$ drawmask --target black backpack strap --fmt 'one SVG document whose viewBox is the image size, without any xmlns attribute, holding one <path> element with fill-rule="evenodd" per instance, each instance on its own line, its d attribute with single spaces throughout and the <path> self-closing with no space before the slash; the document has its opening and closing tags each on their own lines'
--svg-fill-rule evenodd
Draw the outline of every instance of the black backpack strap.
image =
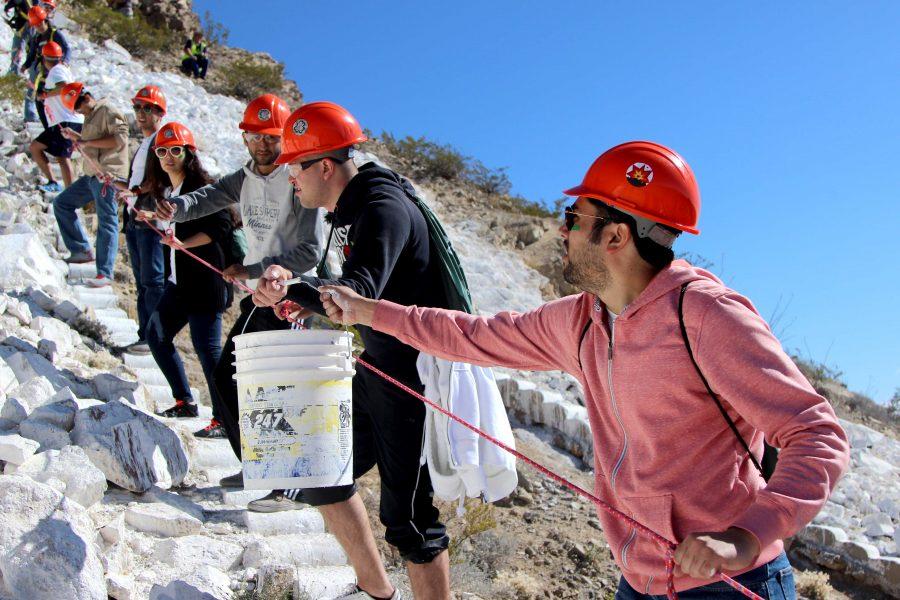
<svg viewBox="0 0 900 600">
<path fill-rule="evenodd" d="M 589 330 L 592 323 L 592 318 L 591 320 L 590 314 L 586 323 L 581 333 L 578 346 L 577 354 L 579 365 L 579 367 L 583 372 L 583 368 L 580 354 L 583 342 Z"/>
<path fill-rule="evenodd" d="M 683 312 L 683 303 L 686 290 L 690 282 L 685 282 L 681 287 L 678 308 L 678 312 L 680 328 L 684 343 L 688 353 L 697 373 L 704 384 L 708 393 L 715 402 L 721 414 L 747 454 L 755 467 L 761 474 L 765 475 L 762 467 L 750 450 L 748 445 L 742 437 L 733 421 L 712 389 L 702 372 L 693 354 L 686 329 Z"/>
</svg>

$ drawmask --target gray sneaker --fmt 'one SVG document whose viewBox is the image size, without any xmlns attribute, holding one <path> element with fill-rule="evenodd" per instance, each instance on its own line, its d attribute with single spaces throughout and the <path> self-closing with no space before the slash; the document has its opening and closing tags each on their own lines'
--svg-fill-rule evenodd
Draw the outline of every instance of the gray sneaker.
<svg viewBox="0 0 900 600">
<path fill-rule="evenodd" d="M 234 475 L 222 478 L 219 482 L 219 487 L 238 488 L 243 488 L 244 486 L 243 476 L 242 472 L 239 472 Z"/>
<path fill-rule="evenodd" d="M 284 490 L 275 490 L 263 498 L 249 502 L 246 509 L 253 512 L 268 513 L 302 509 L 308 506 L 303 503 L 285 496 Z"/>
<path fill-rule="evenodd" d="M 151 354 L 151 350 L 148 343 L 146 341 L 140 340 L 124 348 L 125 352 L 136 355 L 147 355 Z"/>
<path fill-rule="evenodd" d="M 342 596 L 337 600 L 374 600 L 374 597 L 362 590 L 357 585 L 356 591 L 344 596 Z M 389 600 L 404 600 L 404 596 L 400 592 L 399 588 L 395 588 L 394 593 L 389 598 Z"/>
<path fill-rule="evenodd" d="M 89 252 L 74 252 L 70 254 L 71 255 L 63 260 L 67 263 L 74 264 L 83 264 L 96 261 L 93 252 L 87 251 Z"/>
</svg>

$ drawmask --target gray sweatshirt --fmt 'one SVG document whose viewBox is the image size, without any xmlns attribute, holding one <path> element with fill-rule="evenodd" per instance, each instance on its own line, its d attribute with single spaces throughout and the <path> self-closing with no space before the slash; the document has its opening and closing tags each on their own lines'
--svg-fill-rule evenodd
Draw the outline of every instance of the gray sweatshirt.
<svg viewBox="0 0 900 600">
<path fill-rule="evenodd" d="M 238 202 L 249 249 L 243 263 L 252 279 L 258 278 L 269 265 L 276 264 L 282 266 L 297 274 L 308 273 L 314 270 L 323 250 L 325 233 L 324 209 L 304 209 L 294 197 L 294 190 L 288 179 L 288 168 L 282 165 L 266 177 L 254 171 L 251 161 L 239 170 L 193 192 L 168 199 L 175 205 L 174 222 L 181 222 L 196 219 L 215 212 Z"/>
</svg>

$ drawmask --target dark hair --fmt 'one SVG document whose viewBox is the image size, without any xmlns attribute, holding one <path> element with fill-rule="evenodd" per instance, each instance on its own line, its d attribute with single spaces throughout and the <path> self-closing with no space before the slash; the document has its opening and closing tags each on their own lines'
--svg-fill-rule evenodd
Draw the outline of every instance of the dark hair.
<svg viewBox="0 0 900 600">
<path fill-rule="evenodd" d="M 154 201 L 165 199 L 166 189 L 171 187 L 171 181 L 168 174 L 162 168 L 160 162 L 154 151 L 155 145 L 150 146 L 145 171 L 144 188 Z M 213 179 L 203 167 L 197 154 L 189 148 L 185 147 L 185 155 L 184 166 L 185 178 L 182 184 L 182 189 L 193 190 L 213 182 Z"/>
<path fill-rule="evenodd" d="M 591 203 L 597 207 L 602 208 L 607 214 L 610 220 L 594 219 L 590 238 L 593 243 L 598 243 L 603 227 L 610 222 L 627 224 L 639 255 L 645 261 L 658 271 L 667 267 L 674 259 L 674 253 L 671 248 L 667 248 L 646 237 L 639 237 L 635 218 L 599 200 L 588 198 Z M 658 225 L 676 234 L 680 232 L 667 226 Z"/>
</svg>

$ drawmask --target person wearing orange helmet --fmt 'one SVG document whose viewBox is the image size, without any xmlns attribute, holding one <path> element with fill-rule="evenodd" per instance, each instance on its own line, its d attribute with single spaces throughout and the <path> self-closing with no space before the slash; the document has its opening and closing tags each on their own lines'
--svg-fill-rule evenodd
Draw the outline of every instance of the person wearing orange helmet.
<svg viewBox="0 0 900 600">
<path fill-rule="evenodd" d="M 217 404 L 213 372 L 220 358 L 222 349 L 221 339 L 222 315 L 233 300 L 233 287 L 214 272 L 174 248 L 184 247 L 220 270 L 225 268 L 234 224 L 229 209 L 221 209 L 198 219 L 174 224 L 173 236 L 165 238 L 167 275 L 164 291 L 153 309 L 146 328 L 146 338 L 157 364 L 169 383 L 175 402 L 174 410 L 160 412 L 160 416 L 182 416 L 186 412 L 197 416 L 197 405 L 173 340 L 185 324 L 189 326 L 192 343 L 201 365 L 213 403 Z M 212 180 L 202 166 L 192 132 L 182 124 L 173 122 L 162 126 L 154 137 L 153 155 L 147 163 L 146 174 L 142 181 L 146 196 L 138 201 L 138 206 L 155 206 L 155 201 L 184 192 L 190 192 L 209 184 Z"/>
<path fill-rule="evenodd" d="M 423 306 L 449 307 L 450 303 L 443 286 L 438 255 L 432 247 L 427 221 L 412 198 L 416 195 L 410 183 L 398 174 L 371 162 L 358 167 L 352 158 L 355 146 L 367 139 L 355 118 L 345 108 L 330 102 L 313 102 L 295 111 L 285 125 L 282 153 L 277 162 L 288 165 L 299 203 L 308 208 L 323 208 L 331 213 L 333 227 L 338 230 L 345 259 L 340 278 L 303 277 L 313 287 L 325 284 L 348 285 L 364 296 Z M 380 519 L 386 528 L 385 538 L 405 559 L 415 598 L 450 599 L 447 550 L 450 540 L 432 499 L 432 484 L 428 467 L 420 462 L 426 408 L 418 401 L 359 366 L 353 378 L 354 479 L 360 477 L 376 465 L 381 477 Z M 357 572 L 359 590 L 357 598 L 398 597 L 387 578 L 375 545 L 364 505 L 354 485 L 301 490 L 299 497 L 306 503 L 319 507 L 330 529 L 341 542 Z M 360 328 L 367 360 L 414 389 L 423 390 L 416 364 L 418 352 L 399 338 Z M 295 275 L 281 265 L 268 268 L 253 299 L 266 307 L 285 295 L 275 282 Z M 325 313 L 316 293 L 304 294 L 305 287 L 295 286 L 287 294 L 314 312 Z"/>
<path fill-rule="evenodd" d="M 282 150 L 282 128 L 291 111 L 283 100 L 272 94 L 265 94 L 248 103 L 239 125 L 250 159 L 242 168 L 192 193 L 182 194 L 158 203 L 157 212 L 161 218 L 178 222 L 190 221 L 227 207 L 239 206 L 247 245 L 246 254 L 240 262 L 235 261 L 223 271 L 229 280 L 254 281 L 270 264 L 279 264 L 299 272 L 309 272 L 318 264 L 324 241 L 323 213 L 314 209 L 307 209 L 295 203 L 287 167 L 275 163 Z M 208 427 L 195 433 L 199 437 L 228 437 L 236 456 L 240 457 L 240 440 L 236 423 L 226 428 L 232 415 L 224 405 L 237 404 L 237 391 L 233 377 L 235 372 L 232 355 L 234 337 L 243 331 L 250 332 L 285 329 L 288 325 L 274 317 L 270 311 L 253 311 L 253 305 L 248 297 L 240 302 L 240 314 L 227 338 L 222 359 L 215 371 L 219 402 L 213 403 L 213 418 Z M 251 502 L 248 508 L 255 511 L 274 511 L 300 509 L 303 505 L 280 493 L 267 500 Z M 222 479 L 222 485 L 242 487 L 243 483 L 241 472 Z"/>
<path fill-rule="evenodd" d="M 28 12 L 33 4 L 30 0 L 7 0 L 4 5 L 4 20 L 13 31 L 13 35 L 10 52 L 11 58 L 8 73 L 13 74 L 18 73 L 19 69 L 19 63 L 23 50 L 26 50 L 30 32 L 28 17 Z"/>
<path fill-rule="evenodd" d="M 333 321 L 365 325 L 436 356 L 521 369 L 566 371 L 581 380 L 594 440 L 595 491 L 603 501 L 676 544 L 674 587 L 679 592 L 690 590 L 690 598 L 744 598 L 740 592 L 726 588 L 716 574 L 726 572 L 757 594 L 776 589 L 778 598 L 795 598 L 793 575 L 782 544 L 816 515 L 847 466 L 850 447 L 829 403 L 810 386 L 751 303 L 708 272 L 674 258 L 673 244 L 682 233 L 699 234 L 700 193 L 693 172 L 681 156 L 653 142 L 628 142 L 606 151 L 593 163 L 581 184 L 564 192 L 578 198 L 566 210 L 560 232 L 564 241 L 563 272 L 566 280 L 583 292 L 551 302 L 524 314 L 506 313 L 485 317 L 369 300 L 348 288 L 322 287 L 320 298 Z M 623 521 L 598 508 L 606 539 L 623 574 L 615 598 L 622 600 L 648 600 L 666 595 L 667 573 L 663 549 Z M 781 449 L 776 467 L 766 483 L 760 463 L 765 438 Z"/>
<path fill-rule="evenodd" d="M 57 62 L 69 63 L 69 47 L 65 36 L 52 24 L 45 9 L 40 6 L 34 6 L 29 10 L 28 17 L 32 35 L 29 41 L 27 57 L 21 68 L 22 73 L 29 72 L 29 87 L 26 94 L 25 105 L 25 122 L 38 120 L 33 117 L 37 116 L 46 129 L 48 125 L 43 109 L 43 101 L 36 102 L 37 96 L 43 88 L 43 81 L 49 70 L 45 65 L 45 57 L 42 52 L 45 45 L 52 43 L 57 44 L 62 51 L 62 56 L 57 58 Z"/>
<path fill-rule="evenodd" d="M 63 88 L 74 80 L 70 68 L 61 61 L 63 54 L 62 48 L 55 42 L 49 42 L 42 49 L 44 67 L 48 73 L 37 91 L 39 104 L 47 122 L 47 127 L 30 145 L 30 153 L 48 182 L 38 187 L 42 192 L 57 193 L 63 188 L 55 181 L 46 155 L 55 157 L 60 167 L 64 186 L 68 187 L 72 183 L 73 175 L 70 158 L 73 150 L 72 142 L 61 135 L 62 128 L 68 128 L 80 132 L 84 117 L 63 103 L 60 95 Z"/>
<path fill-rule="evenodd" d="M 132 218 L 129 210 L 124 210 L 123 215 L 125 237 L 137 290 L 138 340 L 126 348 L 128 352 L 136 354 L 150 354 L 150 348 L 146 340 L 146 330 L 148 321 L 163 293 L 165 282 L 165 268 L 163 248 L 158 235 L 143 223 Z M 144 138 L 131 159 L 128 181 L 119 184 L 125 198 L 130 198 L 132 193 L 142 194 L 147 164 L 154 161 L 150 156 L 150 151 L 167 111 L 167 101 L 163 90 L 155 85 L 145 85 L 139 89 L 131 100 L 136 122 Z"/>
<path fill-rule="evenodd" d="M 129 152 L 129 127 L 124 115 L 104 99 L 96 99 L 86 90 L 81 82 L 73 82 L 62 89 L 61 101 L 85 117 L 81 132 L 64 126 L 61 131 L 64 137 L 77 143 L 77 148 L 85 158 L 84 167 L 85 174 L 76 180 L 53 200 L 54 212 L 64 243 L 71 253 L 65 260 L 71 263 L 93 262 L 95 258 L 86 232 L 76 211 L 90 202 L 94 203 L 97 216 L 96 259 L 97 276 L 87 281 L 90 287 L 105 287 L 111 285 L 113 271 L 118 245 L 118 207 L 115 196 L 115 184 L 127 180 Z"/>
</svg>

